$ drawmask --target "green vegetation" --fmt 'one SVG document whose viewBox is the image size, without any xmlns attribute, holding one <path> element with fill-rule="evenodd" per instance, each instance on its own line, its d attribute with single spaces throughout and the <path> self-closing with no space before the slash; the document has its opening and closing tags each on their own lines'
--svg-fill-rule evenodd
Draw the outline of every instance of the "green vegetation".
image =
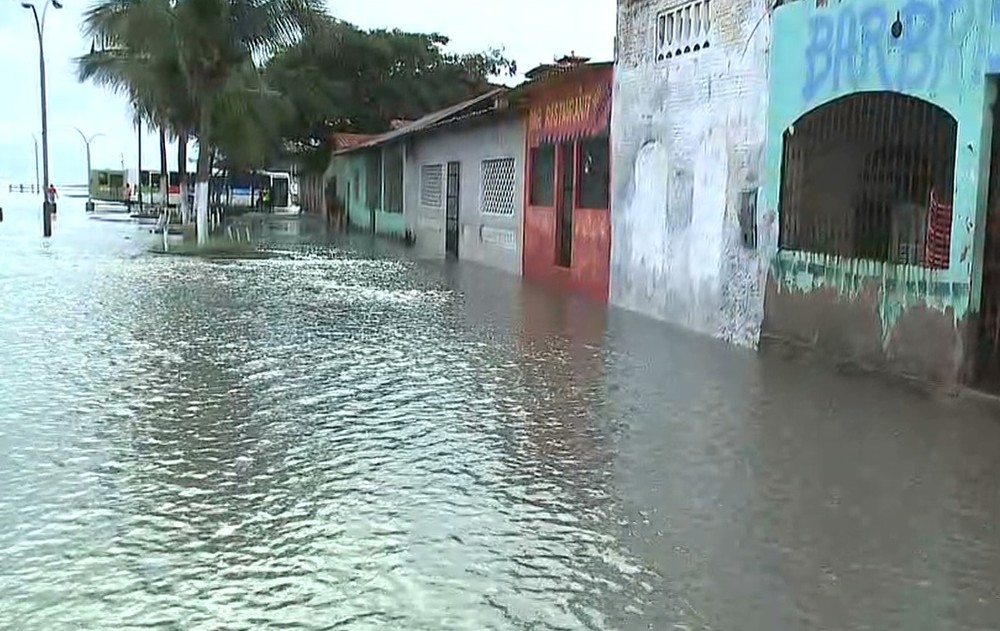
<svg viewBox="0 0 1000 631">
<path fill-rule="evenodd" d="M 199 141 L 197 180 L 206 194 L 196 196 L 199 240 L 207 240 L 207 182 L 215 165 L 241 170 L 259 169 L 279 161 L 296 160 L 305 171 L 320 171 L 327 165 L 331 132 L 377 133 L 389 130 L 394 120 L 413 118 L 488 90 L 490 76 L 515 72 L 515 66 L 497 50 L 457 56 L 444 51 L 449 39 L 441 35 L 360 29 L 326 14 L 321 0 L 101 0 L 84 15 L 84 32 L 94 40 L 91 52 L 78 59 L 80 81 L 92 81 L 128 97 L 138 122 L 161 130 L 161 171 L 166 172 L 166 137 L 178 138 L 178 164 L 186 165 L 187 138 Z M 188 186 L 181 168 L 182 190 Z"/>
</svg>

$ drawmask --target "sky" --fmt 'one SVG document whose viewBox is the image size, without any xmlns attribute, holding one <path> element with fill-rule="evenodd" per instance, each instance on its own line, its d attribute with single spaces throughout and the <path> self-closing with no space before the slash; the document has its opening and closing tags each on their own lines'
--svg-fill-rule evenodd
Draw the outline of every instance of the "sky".
<svg viewBox="0 0 1000 631">
<path fill-rule="evenodd" d="M 364 28 L 398 28 L 411 31 L 438 32 L 450 37 L 452 52 L 471 52 L 499 46 L 517 62 L 519 73 L 571 51 L 598 60 L 612 60 L 615 29 L 616 0 L 507 0 L 498 4 L 455 0 L 328 0 L 329 11 L 335 16 Z M 77 82 L 74 58 L 89 51 L 90 42 L 80 34 L 81 17 L 92 1 L 63 0 L 64 9 L 47 11 L 44 35 L 48 98 L 49 156 L 51 180 L 58 183 L 83 183 L 86 178 L 86 147 L 76 127 L 89 136 L 103 133 L 91 143 L 92 168 L 135 168 L 138 155 L 137 138 L 125 100 L 102 88 Z M 29 184 L 35 180 L 35 155 L 33 133 L 40 139 L 41 128 L 37 38 L 30 11 L 20 7 L 20 0 L 0 0 L 0 85 L 5 93 L 0 96 L 0 181 Z M 146 132 L 142 149 L 143 168 L 159 168 L 157 137 Z M 176 169 L 176 147 L 168 149 L 171 170 Z"/>
</svg>

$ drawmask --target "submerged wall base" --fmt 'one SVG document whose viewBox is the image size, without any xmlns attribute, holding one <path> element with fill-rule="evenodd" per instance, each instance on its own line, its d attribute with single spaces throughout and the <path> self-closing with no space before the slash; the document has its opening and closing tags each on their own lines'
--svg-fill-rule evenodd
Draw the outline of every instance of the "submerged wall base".
<svg viewBox="0 0 1000 631">
<path fill-rule="evenodd" d="M 966 371 L 967 326 L 965 320 L 956 318 L 951 308 L 941 310 L 918 304 L 902 309 L 885 335 L 883 331 L 881 286 L 873 280 L 862 285 L 856 293 L 846 295 L 831 287 L 820 287 L 807 291 L 786 287 L 771 277 L 766 284 L 763 337 L 810 347 L 834 360 L 851 362 L 867 369 L 888 372 L 939 385 L 950 391 L 957 391 L 965 379 Z"/>
</svg>

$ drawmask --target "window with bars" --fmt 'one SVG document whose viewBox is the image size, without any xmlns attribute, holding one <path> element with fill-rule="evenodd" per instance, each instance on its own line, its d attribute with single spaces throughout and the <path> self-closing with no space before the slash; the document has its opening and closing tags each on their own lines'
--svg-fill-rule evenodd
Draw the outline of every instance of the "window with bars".
<svg viewBox="0 0 1000 631">
<path fill-rule="evenodd" d="M 485 214 L 504 215 L 513 215 L 515 210 L 515 162 L 513 158 L 485 159 L 481 166 L 481 212 Z"/>
<path fill-rule="evenodd" d="M 781 248 L 934 268 L 948 268 L 952 222 L 951 211 L 958 123 L 950 114 L 932 103 L 897 93 L 885 92 L 854 93 L 823 105 L 802 116 L 784 135 L 779 211 Z"/>
<path fill-rule="evenodd" d="M 605 209 L 609 207 L 610 157 L 609 136 L 603 135 L 579 141 L 577 177 L 578 177 L 577 200 L 577 207 L 592 209 Z"/>
<path fill-rule="evenodd" d="M 403 213 L 403 147 L 398 145 L 385 150 L 385 164 L 384 168 L 385 184 L 385 213 Z"/>
<path fill-rule="evenodd" d="M 530 152 L 531 168 L 529 186 L 529 203 L 533 206 L 551 207 L 555 205 L 555 146 L 551 144 L 544 144 L 540 146 L 532 148 Z"/>
<path fill-rule="evenodd" d="M 443 178 L 443 165 L 439 164 L 425 165 L 421 166 L 420 183 L 420 202 L 422 206 L 432 208 L 439 208 L 442 206 Z"/>
<path fill-rule="evenodd" d="M 382 200 L 382 158 L 381 151 L 376 151 L 369 153 L 366 157 L 366 204 L 368 208 L 381 208 Z"/>
<path fill-rule="evenodd" d="M 658 13 L 656 20 L 656 59 L 662 61 L 710 47 L 711 11 L 711 0 L 696 0 L 682 6 Z"/>
</svg>

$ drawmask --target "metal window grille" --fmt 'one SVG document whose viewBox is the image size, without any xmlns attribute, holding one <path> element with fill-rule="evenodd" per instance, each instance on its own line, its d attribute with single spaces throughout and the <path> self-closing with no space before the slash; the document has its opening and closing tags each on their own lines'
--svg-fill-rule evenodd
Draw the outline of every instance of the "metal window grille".
<svg viewBox="0 0 1000 631">
<path fill-rule="evenodd" d="M 385 194 L 386 198 L 385 211 L 389 213 L 403 213 L 403 151 L 401 145 L 385 149 Z"/>
<path fill-rule="evenodd" d="M 660 12 L 656 19 L 656 58 L 661 61 L 710 47 L 711 13 L 711 0 L 697 0 L 676 8 Z"/>
<path fill-rule="evenodd" d="M 440 208 L 442 204 L 443 165 L 439 164 L 432 165 L 423 165 L 421 168 L 420 197 L 421 205 L 425 207 L 436 208 Z"/>
<path fill-rule="evenodd" d="M 481 167 L 481 212 L 485 214 L 506 215 L 513 215 L 515 210 L 515 162 L 513 158 L 483 160 Z"/>
<path fill-rule="evenodd" d="M 885 92 L 854 93 L 823 105 L 803 116 L 784 135 L 784 140 L 779 207 L 781 248 L 939 268 L 947 267 L 951 227 L 951 209 L 958 124 L 950 114 L 929 102 L 897 93 Z"/>
</svg>

